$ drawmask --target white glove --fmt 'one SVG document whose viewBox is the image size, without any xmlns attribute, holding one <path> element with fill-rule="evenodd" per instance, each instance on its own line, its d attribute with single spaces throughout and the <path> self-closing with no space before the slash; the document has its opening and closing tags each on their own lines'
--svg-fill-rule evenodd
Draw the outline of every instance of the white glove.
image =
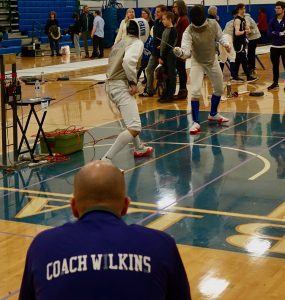
<svg viewBox="0 0 285 300">
<path fill-rule="evenodd" d="M 174 47 L 173 52 L 175 55 L 175 56 L 179 57 L 179 58 L 183 56 L 183 52 L 181 48 L 179 47 Z"/>
<path fill-rule="evenodd" d="M 280 31 L 279 36 L 284 36 L 285 34 L 284 30 L 283 32 L 281 32 Z"/>
</svg>

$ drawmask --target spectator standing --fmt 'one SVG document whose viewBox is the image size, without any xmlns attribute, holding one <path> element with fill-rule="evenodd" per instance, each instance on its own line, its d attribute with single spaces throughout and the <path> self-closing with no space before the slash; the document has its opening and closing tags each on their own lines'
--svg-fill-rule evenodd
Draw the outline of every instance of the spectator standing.
<svg viewBox="0 0 285 300">
<path fill-rule="evenodd" d="M 163 32 L 161 42 L 160 51 L 159 64 L 164 65 L 167 75 L 166 86 L 166 90 L 163 96 L 158 101 L 162 103 L 171 102 L 174 100 L 173 96 L 175 92 L 176 88 L 176 57 L 173 52 L 173 48 L 175 47 L 177 39 L 177 31 L 173 25 L 174 19 L 174 14 L 171 12 L 167 12 L 163 15 L 162 19 L 165 29 Z"/>
<path fill-rule="evenodd" d="M 235 78 L 235 65 L 236 53 L 233 46 L 233 26 L 234 20 L 230 20 L 232 21 L 227 22 L 223 31 L 223 33 L 228 41 L 230 47 L 230 51 L 228 52 L 220 43 L 219 46 L 219 52 L 220 66 L 223 72 L 224 66 L 227 61 L 229 61 L 230 65 L 230 70 L 231 78 Z M 232 14 L 234 18 L 236 14 L 236 10 L 233 10 Z M 243 80 L 241 80 L 241 83 L 243 83 Z"/>
<path fill-rule="evenodd" d="M 216 6 L 210 6 L 208 9 L 208 17 L 209 19 L 213 19 L 217 21 L 219 24 L 220 20 L 220 19 L 218 15 L 218 10 Z"/>
<path fill-rule="evenodd" d="M 246 9 L 244 3 L 239 3 L 236 7 L 236 12 L 237 14 L 234 20 L 234 29 L 233 42 L 234 48 L 236 52 L 235 71 L 235 75 L 232 81 L 240 82 L 244 81 L 238 76 L 240 65 L 242 64 L 243 69 L 247 77 L 247 82 L 255 82 L 258 78 L 251 75 L 248 68 L 248 61 L 246 52 L 247 40 L 247 36 L 250 32 L 249 24 L 246 23 L 245 16 Z"/>
<path fill-rule="evenodd" d="M 55 11 L 51 11 L 49 14 L 49 18 L 46 23 L 45 29 L 45 33 L 48 35 L 51 52 L 51 56 L 54 56 L 54 51 L 55 51 L 57 56 L 61 56 L 61 54 L 59 52 L 59 40 L 61 36 L 61 34 L 59 26 L 58 21 L 56 18 L 56 13 Z"/>
<path fill-rule="evenodd" d="M 189 285 L 184 267 L 174 240 L 168 234 L 138 225 L 128 225 L 120 218 L 126 214 L 130 201 L 125 192 L 125 182 L 123 174 L 115 167 L 109 163 L 101 161 L 94 161 L 83 167 L 76 175 L 74 181 L 74 192 L 71 201 L 72 212 L 77 221 L 44 231 L 34 239 L 27 253 L 26 263 L 20 293 L 19 300 L 47 299 L 58 300 L 66 299 L 71 300 L 86 300 L 97 299 L 112 300 L 116 299 L 129 300 L 137 299 L 146 300 L 154 299 L 159 300 L 191 300 Z"/>
<path fill-rule="evenodd" d="M 102 58 L 104 57 L 104 44 L 103 46 L 104 38 L 104 30 L 105 22 L 101 16 L 101 12 L 99 10 L 95 10 L 94 13 L 94 17 L 93 28 L 91 34 L 91 35 L 93 42 L 93 52 L 91 58 L 97 58 L 95 57 Z M 99 47 L 99 51 L 98 53 L 98 49 Z"/>
<path fill-rule="evenodd" d="M 127 33 L 127 25 L 129 21 L 130 20 L 135 18 L 135 13 L 134 9 L 130 8 L 128 9 L 127 9 L 125 17 L 121 22 L 119 28 L 114 44 L 116 44 L 122 39 L 126 37 Z"/>
<path fill-rule="evenodd" d="M 177 37 L 177 41 L 176 46 L 181 47 L 182 36 L 185 30 L 189 25 L 189 20 L 187 16 L 187 7 L 184 1 L 182 0 L 178 0 L 173 2 L 173 12 L 177 18 L 176 25 Z M 177 57 L 176 65 L 179 78 L 179 89 L 178 94 L 173 97 L 175 100 L 186 99 L 187 99 L 188 95 L 187 86 L 186 88 L 187 81 L 186 64 L 185 60 L 178 58 Z"/>
<path fill-rule="evenodd" d="M 259 10 L 258 19 L 258 23 L 257 23 L 259 30 L 261 34 L 261 42 L 262 44 L 266 44 L 268 41 L 267 33 L 268 31 L 268 22 L 266 12 L 264 8 L 262 6 Z"/>
<path fill-rule="evenodd" d="M 162 35 L 164 30 L 164 26 L 162 22 L 162 18 L 163 14 L 167 11 L 167 7 L 164 5 L 158 5 L 155 10 L 155 19 L 153 29 L 153 50 L 146 69 L 147 81 L 147 83 L 145 89 L 143 93 L 139 94 L 140 97 L 152 97 L 154 93 L 154 86 L 153 88 L 154 80 L 154 71 L 156 67 L 157 67 L 159 63 L 158 61 L 160 54 L 160 48 Z"/>
<path fill-rule="evenodd" d="M 248 43 L 248 50 L 247 54 L 248 60 L 248 66 L 249 72 L 252 76 L 255 72 L 256 66 L 256 49 L 259 38 L 260 40 L 261 35 L 257 25 L 255 21 L 251 18 L 250 14 L 245 14 L 245 19 L 247 24 L 248 24 L 250 31 L 248 35 L 247 36 L 249 42 Z"/>
<path fill-rule="evenodd" d="M 153 46 L 153 38 L 150 34 L 147 40 L 144 45 L 144 50 L 140 68 L 138 72 L 138 81 L 140 77 L 142 72 L 144 73 L 144 79 L 141 83 L 146 84 L 147 80 L 146 76 L 145 69 L 147 66 L 151 53 Z M 141 17 L 145 19 L 148 22 L 150 31 L 151 31 L 153 26 L 154 22 L 152 18 L 150 10 L 147 8 L 142 8 Z"/>
<path fill-rule="evenodd" d="M 71 35 L 72 40 L 74 44 L 75 50 L 77 56 L 80 56 L 80 51 L 81 53 L 80 46 L 79 36 L 80 30 L 80 24 L 79 15 L 76 13 L 75 12 L 72 16 L 74 23 L 70 26 L 69 30 Z"/>
<path fill-rule="evenodd" d="M 279 79 L 279 71 L 280 57 L 281 57 L 284 69 L 285 67 L 285 16 L 284 14 L 285 4 L 282 0 L 275 3 L 275 11 L 276 15 L 271 21 L 269 25 L 268 33 L 272 41 L 272 45 L 270 49 L 270 57 L 273 67 L 273 82 L 268 88 L 268 90 L 276 90 L 280 88 L 278 83 Z"/>
<path fill-rule="evenodd" d="M 141 17 L 145 19 L 148 22 L 150 30 L 151 30 L 154 24 L 153 17 L 152 19 L 151 11 L 147 8 L 142 8 L 141 13 Z"/>
<path fill-rule="evenodd" d="M 80 35 L 82 35 L 84 46 L 85 54 L 85 58 L 89 58 L 88 41 L 88 39 L 91 39 L 91 31 L 93 27 L 93 19 L 94 19 L 93 15 L 89 12 L 89 8 L 88 5 L 84 5 L 80 16 L 80 20 L 81 30 Z"/>
</svg>

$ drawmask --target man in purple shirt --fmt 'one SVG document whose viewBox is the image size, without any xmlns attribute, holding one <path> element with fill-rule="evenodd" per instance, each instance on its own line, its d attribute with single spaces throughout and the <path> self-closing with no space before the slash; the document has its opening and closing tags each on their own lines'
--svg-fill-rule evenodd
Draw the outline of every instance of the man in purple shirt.
<svg viewBox="0 0 285 300">
<path fill-rule="evenodd" d="M 160 300 L 164 299 L 187 300 L 191 299 L 188 281 L 181 259 L 174 240 L 168 234 L 136 225 L 128 225 L 120 218 L 127 213 L 129 198 L 125 196 L 125 185 L 124 176 L 119 169 L 105 161 L 95 161 L 83 167 L 74 178 L 74 195 L 71 201 L 72 214 L 79 220 L 40 233 L 33 241 L 28 251 L 19 300 L 45 299 L 52 300 L 62 299 L 75 300 L 81 299 L 116 300 L 120 299 L 125 300 Z"/>
</svg>

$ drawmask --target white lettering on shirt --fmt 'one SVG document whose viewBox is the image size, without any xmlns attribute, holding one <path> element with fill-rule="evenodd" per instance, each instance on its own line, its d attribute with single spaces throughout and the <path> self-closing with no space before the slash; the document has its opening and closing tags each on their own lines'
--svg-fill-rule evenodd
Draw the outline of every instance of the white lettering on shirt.
<svg viewBox="0 0 285 300">
<path fill-rule="evenodd" d="M 101 253 L 97 254 L 83 255 L 73 256 L 68 258 L 64 258 L 49 262 L 46 266 L 46 279 L 49 281 L 58 278 L 62 276 L 66 276 L 70 274 L 81 272 L 85 272 L 91 270 L 93 271 L 110 272 L 118 270 L 123 271 L 136 272 L 151 273 L 152 267 L 152 262 L 150 256 L 144 256 L 139 254 L 129 253 Z"/>
<path fill-rule="evenodd" d="M 102 254 L 98 254 L 97 256 L 99 257 L 97 259 L 96 256 L 96 254 L 92 254 L 91 256 L 93 268 L 93 270 L 101 270 L 101 266 L 102 258 L 103 255 Z"/>
</svg>

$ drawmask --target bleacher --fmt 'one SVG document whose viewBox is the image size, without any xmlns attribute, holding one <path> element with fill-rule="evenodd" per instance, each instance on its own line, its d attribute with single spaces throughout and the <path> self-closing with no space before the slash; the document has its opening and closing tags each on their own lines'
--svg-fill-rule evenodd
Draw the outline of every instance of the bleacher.
<svg viewBox="0 0 285 300">
<path fill-rule="evenodd" d="M 49 18 L 49 12 L 54 10 L 57 14 L 57 18 L 62 32 L 70 26 L 73 22 L 72 15 L 74 12 L 78 12 L 78 0 L 52 0 L 48 1 L 44 0 L 37 1 L 33 0 L 18 0 L 19 24 L 19 29 L 22 34 L 33 38 L 37 38 L 41 43 L 45 44 L 49 43 L 48 38 L 44 31 L 47 19 Z M 121 20 L 124 19 L 126 8 L 118 9 L 112 7 L 103 10 L 102 15 L 105 20 L 105 32 L 104 47 L 112 47 L 116 35 L 116 31 Z M 8 39 L 10 40 L 5 40 L 0 43 L 0 54 L 12 53 L 21 54 L 21 39 Z M 70 35 L 62 35 L 58 45 L 63 46 L 69 45 L 70 47 L 74 47 Z M 89 46 L 93 45 L 90 39 L 88 42 Z M 81 40 L 79 45 L 83 46 L 83 41 Z"/>
<path fill-rule="evenodd" d="M 19 24 L 19 29 L 23 35 L 27 35 L 31 37 L 36 37 L 44 43 L 48 43 L 48 37 L 45 35 L 44 30 L 46 22 L 49 17 L 49 12 L 54 10 L 57 14 L 57 18 L 59 22 L 59 26 L 63 29 L 67 28 L 73 23 L 72 14 L 76 11 L 78 11 L 78 0 L 52 0 L 48 1 L 44 0 L 37 1 L 31 0 L 18 0 Z M 5 38 L 0 44 L 0 54 L 4 54 L 13 53 L 17 54 L 21 53 L 22 47 L 22 40 L 19 38 L 7 39 Z M 63 36 L 60 42 L 60 45 L 68 45 L 72 46 L 70 36 Z"/>
<path fill-rule="evenodd" d="M 0 50 L 0 54 L 8 54 L 13 53 L 17 54 L 21 53 L 21 39 L 8 39 L 0 42 L 1 47 Z"/>
<path fill-rule="evenodd" d="M 49 16 L 49 11 L 55 11 L 57 14 L 57 18 L 62 32 L 66 29 L 73 23 L 72 14 L 78 10 L 78 0 L 54 0 L 48 1 L 44 0 L 38 1 L 22 0 L 18 0 L 18 9 L 20 17 L 19 27 L 21 32 L 28 35 L 30 37 L 37 37 L 41 43 L 49 43 L 48 37 L 44 32 L 46 22 Z M 68 46 L 73 47 L 73 44 L 69 35 L 62 35 L 59 44 L 61 46 L 70 45 Z M 93 45 L 91 41 L 89 41 L 89 45 Z M 80 41 L 81 45 L 83 45 L 83 41 Z"/>
<path fill-rule="evenodd" d="M 54 10 L 57 14 L 57 18 L 59 22 L 59 26 L 62 28 L 67 28 L 73 22 L 72 17 L 73 12 L 78 9 L 76 0 L 54 0 L 48 1 L 44 0 L 38 1 L 22 0 L 18 0 L 18 10 L 20 18 L 19 23 L 19 27 L 21 32 L 25 34 L 32 33 L 34 21 L 44 29 L 46 22 L 49 17 L 49 12 Z"/>
</svg>

